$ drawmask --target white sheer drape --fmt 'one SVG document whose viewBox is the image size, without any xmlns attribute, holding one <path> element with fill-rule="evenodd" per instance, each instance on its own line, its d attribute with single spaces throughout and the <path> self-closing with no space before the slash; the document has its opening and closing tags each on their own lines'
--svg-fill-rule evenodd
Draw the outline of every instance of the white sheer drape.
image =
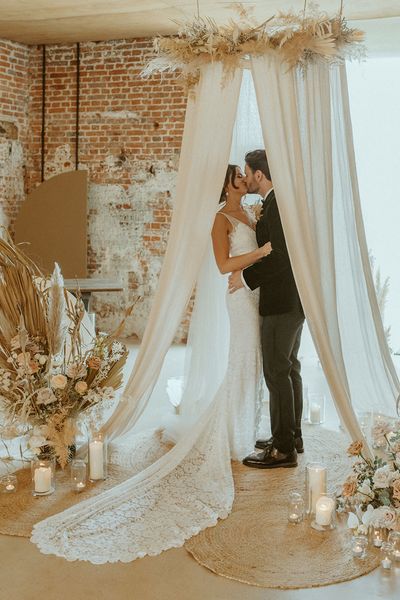
<svg viewBox="0 0 400 600">
<path fill-rule="evenodd" d="M 173 215 L 167 249 L 157 290 L 141 346 L 131 375 L 124 391 L 122 401 L 104 428 L 113 439 L 131 430 L 144 410 L 160 371 L 166 353 L 171 344 L 195 284 L 205 254 L 209 247 L 210 234 L 226 170 L 229 154 L 242 74 L 240 70 L 222 87 L 222 63 L 215 63 L 204 67 L 195 97 L 189 96 L 187 108 Z"/>
<path fill-rule="evenodd" d="M 388 352 L 371 279 L 359 205 L 344 68 L 315 64 L 304 73 L 288 69 L 276 56 L 271 55 L 252 59 L 252 69 L 266 148 L 292 265 L 309 326 L 339 414 L 352 439 L 362 438 L 353 408 L 364 409 L 373 408 L 394 415 L 399 389 L 399 384 Z"/>
</svg>

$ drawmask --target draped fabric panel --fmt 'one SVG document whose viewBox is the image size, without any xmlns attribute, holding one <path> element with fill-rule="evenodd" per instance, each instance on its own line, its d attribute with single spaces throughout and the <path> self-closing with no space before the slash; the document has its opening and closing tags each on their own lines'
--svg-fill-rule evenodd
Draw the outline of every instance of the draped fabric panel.
<svg viewBox="0 0 400 600">
<path fill-rule="evenodd" d="M 214 63 L 203 68 L 202 75 L 194 96 L 190 95 L 188 101 L 170 234 L 158 286 L 140 349 L 131 375 L 124 390 L 121 403 L 104 427 L 112 439 L 131 430 L 146 406 L 162 366 L 165 355 L 170 346 L 188 303 L 201 267 L 203 259 L 209 247 L 210 234 L 227 166 L 242 74 L 241 70 L 237 70 L 232 78 L 222 86 L 223 73 L 221 63 Z"/>
<path fill-rule="evenodd" d="M 384 336 L 366 255 L 355 173 L 349 114 L 346 89 L 342 66 L 329 67 L 323 63 L 310 66 L 305 73 L 288 69 L 277 56 L 269 55 L 252 59 L 252 69 L 267 154 L 293 269 L 309 327 L 341 420 L 353 439 L 363 438 L 353 409 L 373 408 L 394 416 L 399 388 Z"/>
</svg>

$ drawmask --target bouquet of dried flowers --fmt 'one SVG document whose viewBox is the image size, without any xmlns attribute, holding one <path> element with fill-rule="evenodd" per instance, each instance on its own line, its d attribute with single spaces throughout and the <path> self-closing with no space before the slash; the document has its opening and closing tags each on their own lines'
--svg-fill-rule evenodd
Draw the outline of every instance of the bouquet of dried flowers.
<svg viewBox="0 0 400 600">
<path fill-rule="evenodd" d="M 99 334 L 93 337 L 84 326 L 84 307 L 79 295 L 76 299 L 64 289 L 60 270 L 57 264 L 50 279 L 45 278 L 35 264 L 20 251 L 10 240 L 0 240 L 0 415 L 3 439 L 23 434 L 28 435 L 28 448 L 37 455 L 43 447 L 49 448 L 57 458 L 62 467 L 67 463 L 69 448 L 74 443 L 77 418 L 100 404 L 110 403 L 122 382 L 122 370 L 128 355 L 126 347 L 115 338 L 121 333 L 121 325 L 113 335 Z"/>
<path fill-rule="evenodd" d="M 342 508 L 351 507 L 348 519 L 348 526 L 361 534 L 366 534 L 370 526 L 386 528 L 392 530 L 400 530 L 400 430 L 387 435 L 387 461 L 375 456 L 373 460 L 365 456 L 363 442 L 359 441 L 353 442 L 348 449 L 348 455 L 357 458 L 352 467 L 352 472 L 343 484 L 342 491 L 339 501 Z"/>
</svg>

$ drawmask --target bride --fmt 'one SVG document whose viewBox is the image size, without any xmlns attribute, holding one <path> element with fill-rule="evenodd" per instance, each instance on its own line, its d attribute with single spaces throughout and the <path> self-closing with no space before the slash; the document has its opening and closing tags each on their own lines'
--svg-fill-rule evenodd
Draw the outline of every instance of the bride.
<svg viewBox="0 0 400 600">
<path fill-rule="evenodd" d="M 230 325 L 230 337 L 227 367 L 224 378 L 217 391 L 201 405 L 197 404 L 198 413 L 187 431 L 182 435 L 173 448 L 149 465 L 141 464 L 141 470 L 126 481 L 97 496 L 84 501 L 35 525 L 31 538 L 43 553 L 55 554 L 70 560 L 88 560 L 93 563 L 127 562 L 146 555 L 155 555 L 169 548 L 181 546 L 187 539 L 229 515 L 234 495 L 231 460 L 243 458 L 254 445 L 260 413 L 262 364 L 261 357 L 258 306 L 258 291 L 251 292 L 244 288 L 233 294 L 229 294 L 224 280 L 225 293 Z M 237 165 L 228 165 L 220 201 L 223 205 L 216 215 L 212 233 L 212 238 L 215 261 L 221 273 L 242 269 L 256 262 L 271 252 L 270 242 L 258 249 L 255 233 L 255 216 L 241 202 L 247 191 L 245 178 Z M 203 294 L 207 292 L 207 284 L 204 279 L 197 287 L 194 314 Z M 130 452 L 136 457 L 143 442 L 143 436 L 138 436 L 138 443 L 129 439 Z M 190 374 L 184 394 L 202 396 L 190 380 Z M 206 379 L 202 371 L 198 369 L 197 382 Z M 204 328 L 204 310 L 197 325 Z M 209 355 L 214 349 L 206 345 L 205 350 Z M 220 356 L 212 356 L 212 361 L 218 363 Z M 154 446 L 154 435 L 147 443 Z"/>
<path fill-rule="evenodd" d="M 230 328 L 230 342 L 227 373 L 219 394 L 226 394 L 226 404 L 231 457 L 235 460 L 241 460 L 254 445 L 260 418 L 262 359 L 261 355 L 259 306 L 259 289 L 252 291 L 241 287 L 236 294 L 227 294 L 226 298 Z M 253 264 L 271 252 L 270 242 L 259 248 L 256 241 L 254 212 L 242 205 L 242 198 L 248 192 L 245 177 L 237 165 L 229 165 L 226 175 L 220 201 L 225 203 L 222 209 L 217 213 L 212 231 L 213 248 L 216 262 L 221 274 L 241 270 Z"/>
</svg>

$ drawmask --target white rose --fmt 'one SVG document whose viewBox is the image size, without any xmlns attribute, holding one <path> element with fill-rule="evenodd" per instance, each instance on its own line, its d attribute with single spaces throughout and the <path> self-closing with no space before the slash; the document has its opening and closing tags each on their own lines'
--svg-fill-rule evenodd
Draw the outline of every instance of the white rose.
<svg viewBox="0 0 400 600">
<path fill-rule="evenodd" d="M 371 488 L 368 480 L 365 480 L 358 488 L 358 495 L 359 499 L 363 502 L 366 502 L 368 498 L 373 500 L 374 494 Z"/>
<path fill-rule="evenodd" d="M 45 355 L 40 355 L 38 359 L 39 364 L 42 365 L 46 364 L 47 360 L 47 356 Z"/>
<path fill-rule="evenodd" d="M 41 388 L 37 393 L 37 397 L 36 404 L 40 405 L 41 404 L 47 405 L 57 400 L 57 399 L 53 392 L 50 388 Z"/>
<path fill-rule="evenodd" d="M 75 389 L 77 393 L 81 395 L 85 393 L 88 387 L 86 382 L 84 381 L 78 381 L 75 385 Z"/>
<path fill-rule="evenodd" d="M 391 472 L 389 466 L 385 465 L 384 467 L 377 469 L 373 477 L 373 483 L 375 489 L 380 488 L 385 488 L 389 487 L 390 482 Z"/>
<path fill-rule="evenodd" d="M 385 527 L 383 528 L 393 529 L 396 524 L 397 518 L 397 514 L 395 509 L 391 507 L 387 506 L 382 506 L 375 509 L 371 521 L 372 524 L 377 527 Z"/>
<path fill-rule="evenodd" d="M 57 374 L 59 375 L 54 375 L 51 379 L 51 386 L 55 389 L 63 389 L 66 387 L 67 383 L 67 378 L 63 375 L 61 374 Z"/>
</svg>

